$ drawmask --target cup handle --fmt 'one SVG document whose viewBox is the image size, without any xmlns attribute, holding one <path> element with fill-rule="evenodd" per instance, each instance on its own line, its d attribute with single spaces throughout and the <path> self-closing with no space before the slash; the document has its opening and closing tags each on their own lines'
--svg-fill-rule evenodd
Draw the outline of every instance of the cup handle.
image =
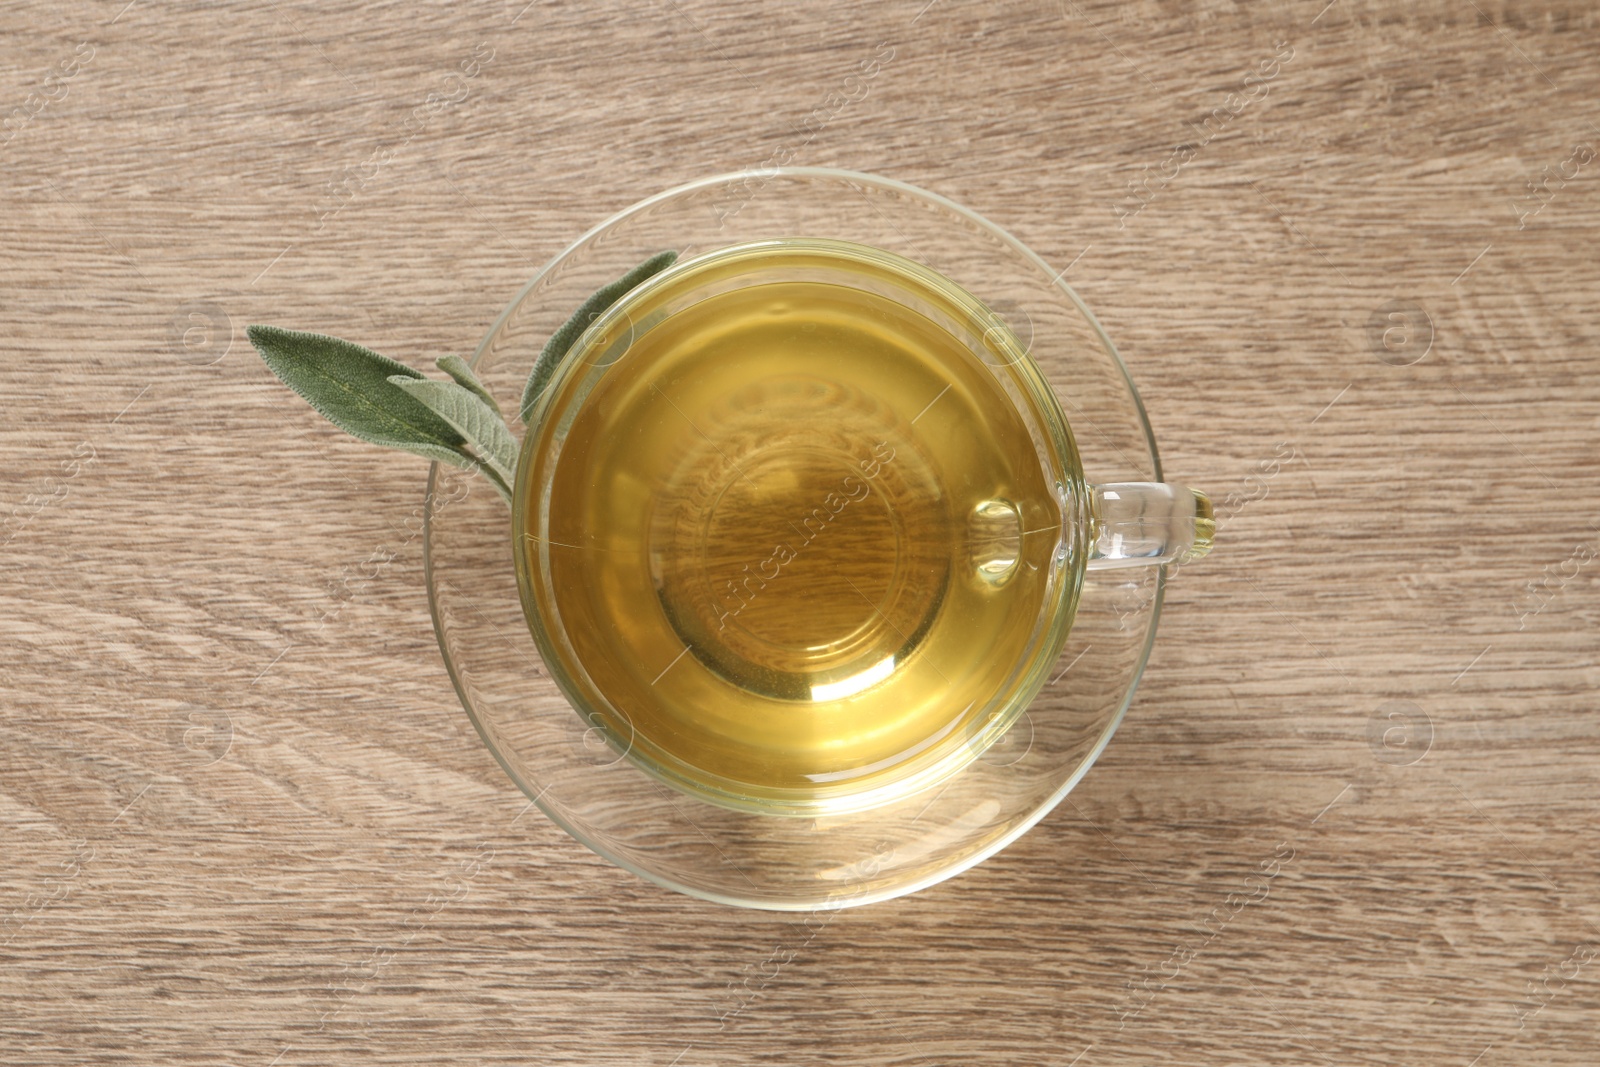
<svg viewBox="0 0 1600 1067">
<path fill-rule="evenodd" d="M 1091 547 L 1086 567 L 1095 570 L 1187 562 L 1204 556 L 1211 549 L 1216 528 L 1212 503 L 1206 494 L 1174 483 L 1132 483 L 1099 484 L 1089 487 Z"/>
</svg>

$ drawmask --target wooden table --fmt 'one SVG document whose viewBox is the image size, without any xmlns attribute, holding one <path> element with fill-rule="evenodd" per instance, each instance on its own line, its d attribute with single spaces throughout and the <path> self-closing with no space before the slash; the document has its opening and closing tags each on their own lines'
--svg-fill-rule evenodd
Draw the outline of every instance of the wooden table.
<svg viewBox="0 0 1600 1067">
<path fill-rule="evenodd" d="M 1367 0 L 820 3 L 232 5 L 72 0 L 0 12 L 0 323 L 0 1062 L 7 1064 L 843 1064 L 1592 1065 L 1600 1055 L 1597 634 L 1600 236 L 1600 17 L 1588 0 Z M 1224 514 L 1218 551 L 1174 584 L 1154 658 L 1119 737 L 1069 800 L 998 858 L 928 892 L 839 915 L 814 937 L 796 916 L 734 911 L 667 893 L 607 865 L 539 816 L 498 770 L 460 711 L 433 641 L 413 524 L 426 466 L 340 436 L 273 380 L 242 337 L 247 322 L 277 322 L 353 336 L 416 367 L 471 348 L 524 280 L 577 233 L 644 195 L 703 174 L 757 164 L 786 147 L 798 162 L 883 172 L 950 196 L 1005 226 L 1061 268 L 1106 324 L 1142 387 L 1171 476 L 1212 490 Z M 1268 893 L 1235 910 L 1229 898 L 1276 860 Z M 882 68 L 842 106 L 843 80 L 876 54 Z M 451 893 L 482 846 L 495 857 Z"/>
</svg>

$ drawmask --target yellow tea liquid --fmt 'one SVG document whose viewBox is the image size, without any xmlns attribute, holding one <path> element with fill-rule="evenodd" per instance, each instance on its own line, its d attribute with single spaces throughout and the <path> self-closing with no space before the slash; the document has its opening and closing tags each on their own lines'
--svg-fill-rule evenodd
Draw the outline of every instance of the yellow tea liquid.
<svg viewBox="0 0 1600 1067">
<path fill-rule="evenodd" d="M 967 761 L 1000 731 L 1030 693 L 1026 670 L 1065 580 L 1055 561 L 1062 534 L 1057 482 L 1019 411 L 1019 354 L 1008 331 L 970 329 L 950 296 L 838 244 L 825 253 L 774 242 L 634 294 L 619 321 L 570 355 L 528 461 L 526 571 L 557 641 L 556 675 L 620 751 L 679 785 L 745 806 L 818 811 L 882 786 L 912 788 Z"/>
</svg>

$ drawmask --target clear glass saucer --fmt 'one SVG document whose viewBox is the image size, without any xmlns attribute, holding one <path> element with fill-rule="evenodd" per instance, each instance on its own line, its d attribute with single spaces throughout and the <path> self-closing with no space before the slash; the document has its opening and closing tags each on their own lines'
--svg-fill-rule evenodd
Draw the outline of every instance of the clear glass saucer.
<svg viewBox="0 0 1600 1067">
<path fill-rule="evenodd" d="M 1005 734 L 951 779 L 871 810 L 804 818 L 735 810 L 674 789 L 613 750 L 600 730 L 571 707 L 547 670 L 525 619 L 513 560 L 511 514 L 493 490 L 463 471 L 435 466 L 429 476 L 424 546 L 427 587 L 440 648 L 459 697 L 479 734 L 513 781 L 552 820 L 611 862 L 667 888 L 725 904 L 780 910 L 828 909 L 884 900 L 935 884 L 993 855 L 1048 813 L 1083 776 L 1110 739 L 1131 700 L 1154 638 L 1165 574 L 1161 567 L 1086 572 L 1070 634 L 1045 687 Z M 735 244 L 784 236 L 853 241 L 897 253 L 950 277 L 1002 316 L 1043 372 L 1068 416 L 1089 482 L 1160 482 L 1162 477 L 1153 435 L 1127 370 L 1090 312 L 1050 267 L 1004 230 L 942 197 L 887 178 L 823 168 L 781 168 L 706 178 L 651 197 L 596 226 L 539 271 L 496 321 L 473 358 L 474 368 L 509 412 L 546 338 L 596 289 L 663 248 L 687 257 Z"/>
</svg>

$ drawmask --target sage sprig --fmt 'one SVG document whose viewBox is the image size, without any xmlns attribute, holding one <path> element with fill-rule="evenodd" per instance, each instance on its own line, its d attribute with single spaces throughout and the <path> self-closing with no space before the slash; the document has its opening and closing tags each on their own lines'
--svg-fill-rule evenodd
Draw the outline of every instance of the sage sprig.
<svg viewBox="0 0 1600 1067">
<path fill-rule="evenodd" d="M 440 381 L 360 345 L 331 336 L 264 325 L 250 325 L 246 335 L 270 370 L 335 425 L 362 440 L 482 473 L 509 505 L 512 499 L 518 448 L 498 404 L 464 359 L 455 355 L 442 356 L 435 363 L 451 380 Z M 616 281 L 599 289 L 548 340 L 535 362 L 524 389 L 519 414 L 524 424 L 570 348 L 589 325 L 627 292 L 676 261 L 676 251 L 656 254 Z"/>
<path fill-rule="evenodd" d="M 335 337 L 262 325 L 251 325 L 246 334 L 270 369 L 335 425 L 360 439 L 469 469 L 479 464 L 462 434 L 423 403 L 395 384 L 396 380 L 426 380 L 420 372 L 362 346 Z"/>
</svg>

